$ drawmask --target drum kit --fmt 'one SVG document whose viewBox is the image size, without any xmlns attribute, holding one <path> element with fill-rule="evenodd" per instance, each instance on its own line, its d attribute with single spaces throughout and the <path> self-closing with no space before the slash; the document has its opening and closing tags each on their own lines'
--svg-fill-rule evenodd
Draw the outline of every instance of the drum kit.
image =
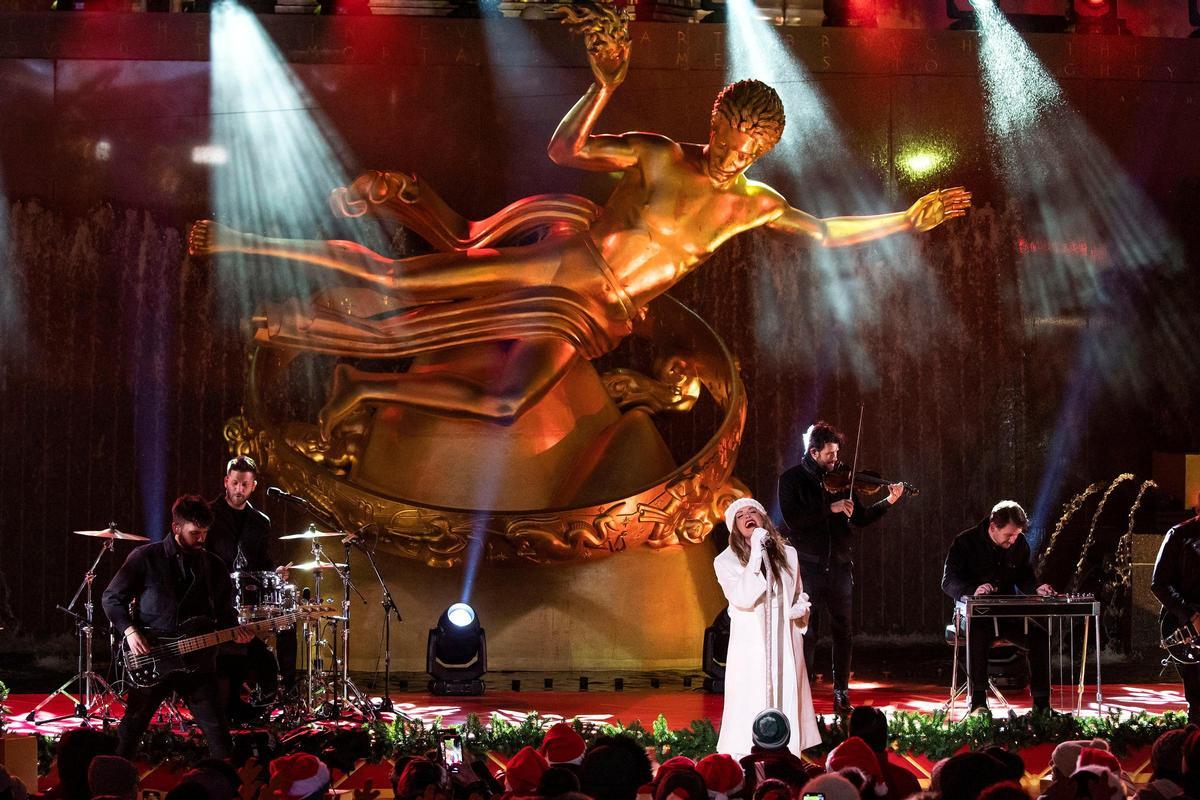
<svg viewBox="0 0 1200 800">
<path fill-rule="evenodd" d="M 305 531 L 278 537 L 280 541 L 308 541 L 312 560 L 289 564 L 277 571 L 236 571 L 230 574 L 235 590 L 235 607 L 239 624 L 258 622 L 294 612 L 298 605 L 321 601 L 323 580 L 340 579 L 342 592 L 341 615 L 302 620 L 299 627 L 300 656 L 296 671 L 300 680 L 296 692 L 283 697 L 276 692 L 277 674 L 259 678 L 256 706 L 265 711 L 278 707 L 290 720 L 336 720 L 351 717 L 379 720 L 381 711 L 394 711 L 386 683 L 391 675 L 385 673 L 383 701 L 377 706 L 352 682 L 349 672 L 351 591 L 367 602 L 350 578 L 349 561 L 351 547 L 356 547 L 366 556 L 383 589 L 385 626 L 389 633 L 391 615 L 400 616 L 369 549 L 362 547 L 356 534 L 322 530 L 311 524 Z M 146 543 L 149 537 L 123 532 L 113 522 L 106 529 L 73 531 L 77 535 L 101 539 L 102 546 L 68 605 L 57 607 L 76 620 L 78 644 L 78 673 L 45 698 L 25 718 L 31 722 L 45 723 L 68 718 L 101 721 L 105 726 L 116 719 L 110 712 L 114 704 L 124 706 L 118 690 L 120 674 L 112 684 L 93 670 L 94 601 L 92 588 L 98 567 L 105 554 L 114 553 L 116 541 Z M 38 713 L 60 695 L 72 701 L 74 713 L 38 720 Z M 327 556 L 321 542 L 333 538 L 339 539 L 346 550 L 344 561 L 335 561 Z M 311 574 L 312 587 L 299 588 L 286 579 L 294 572 Z M 390 634 L 385 658 L 390 673 Z M 110 648 L 116 650 L 115 632 L 110 632 Z M 75 608 L 82 596 L 84 600 L 81 611 Z"/>
</svg>

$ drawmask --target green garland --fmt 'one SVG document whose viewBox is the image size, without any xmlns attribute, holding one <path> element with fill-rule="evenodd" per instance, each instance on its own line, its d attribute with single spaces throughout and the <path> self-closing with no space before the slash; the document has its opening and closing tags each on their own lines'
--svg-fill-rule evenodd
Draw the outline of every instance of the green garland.
<svg viewBox="0 0 1200 800">
<path fill-rule="evenodd" d="M 301 751 L 314 753 L 345 772 L 359 759 L 377 762 L 387 757 L 436 754 L 440 740 L 449 733 L 461 737 L 465 749 L 480 757 L 489 752 L 509 756 L 526 746 L 539 747 L 550 721 L 534 713 L 515 723 L 495 714 L 487 724 L 472 713 L 462 725 L 444 727 L 440 718 L 428 722 L 399 718 L 390 723 L 375 722 L 358 728 L 333 730 L 312 726 L 298 730 L 289 725 L 269 726 L 266 730 L 234 736 L 263 762 L 285 753 Z M 953 722 L 945 712 L 927 713 L 897 711 L 888 716 L 893 750 L 938 760 L 960 751 L 995 744 L 1017 751 L 1040 744 L 1098 737 L 1107 740 L 1118 756 L 1151 744 L 1165 731 L 1186 726 L 1186 714 L 1171 712 L 1159 715 L 1142 712 L 1122 718 L 1117 712 L 1101 717 L 1078 717 L 1036 713 L 998 718 L 970 717 Z M 597 737 L 625 734 L 653 752 L 660 761 L 679 755 L 697 759 L 716 751 L 717 733 L 710 719 L 695 720 L 687 728 L 671 729 L 661 714 L 647 730 L 641 722 L 601 724 L 574 719 L 571 724 L 589 746 Z M 197 733 L 185 736 L 162 727 L 152 729 L 143 739 L 139 756 L 149 763 L 192 764 L 208 755 L 203 738 Z M 806 751 L 806 755 L 819 757 L 848 737 L 841 718 L 829 724 L 817 718 L 823 744 Z M 54 754 L 55 741 L 41 736 L 39 766 L 47 771 Z"/>
</svg>

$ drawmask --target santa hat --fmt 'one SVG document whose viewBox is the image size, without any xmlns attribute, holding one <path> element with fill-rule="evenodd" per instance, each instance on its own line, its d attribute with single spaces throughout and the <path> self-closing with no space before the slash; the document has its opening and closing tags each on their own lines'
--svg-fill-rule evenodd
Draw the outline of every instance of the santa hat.
<svg viewBox="0 0 1200 800">
<path fill-rule="evenodd" d="M 1052 765 L 1061 775 L 1070 776 L 1077 768 L 1080 751 L 1086 747 L 1108 751 L 1109 747 L 1105 740 L 1097 738 L 1090 741 L 1084 740 L 1077 740 L 1062 742 L 1055 747 L 1051 758 Z"/>
<path fill-rule="evenodd" d="M 736 793 L 743 787 L 745 775 L 739 763 L 727 754 L 711 754 L 700 760 L 695 767 L 703 778 L 707 789 L 708 795 L 711 800 L 728 800 L 728 796 Z"/>
<path fill-rule="evenodd" d="M 1120 776 L 1122 769 L 1119 761 L 1107 748 L 1083 747 L 1079 753 L 1076 768 L 1079 769 L 1092 766 L 1105 768 Z"/>
<path fill-rule="evenodd" d="M 762 504 L 753 498 L 748 497 L 744 497 L 733 501 L 726 509 L 724 513 L 724 520 L 727 528 L 730 532 L 734 532 L 734 520 L 738 511 L 747 508 L 752 508 L 758 510 L 765 520 L 768 516 L 766 510 Z"/>
<path fill-rule="evenodd" d="M 678 769 L 688 769 L 695 770 L 698 764 L 692 759 L 685 756 L 674 756 L 659 765 L 652 781 L 639 787 L 636 797 L 642 800 L 654 797 L 657 783 L 673 770 Z"/>
<path fill-rule="evenodd" d="M 1093 764 L 1086 766 L 1082 766 L 1073 773 L 1072 778 L 1082 774 L 1090 773 L 1098 776 L 1104 781 L 1109 793 L 1110 800 L 1122 800 L 1130 794 L 1125 785 L 1117 773 L 1107 766 L 1102 766 L 1098 764 Z"/>
<path fill-rule="evenodd" d="M 331 782 L 330 770 L 320 759 L 309 753 L 296 753 L 271 760 L 270 769 L 271 781 L 280 786 L 284 797 L 298 799 L 307 797 L 320 790 Z"/>
<path fill-rule="evenodd" d="M 878 759 L 867 743 L 860 737 L 852 736 L 831 750 L 827 756 L 826 770 L 832 774 L 844 768 L 850 767 L 859 768 L 873 780 L 875 795 L 884 796 L 888 790 Z"/>
<path fill-rule="evenodd" d="M 586 746 L 585 741 L 572 726 L 563 721 L 552 726 L 546 731 L 540 750 L 550 765 L 565 764 L 581 765 Z"/>
<path fill-rule="evenodd" d="M 549 764 L 545 757 L 531 746 L 526 746 L 516 753 L 508 762 L 505 774 L 506 788 L 511 792 L 521 795 L 529 795 L 536 794 L 539 783 L 544 772 L 549 768 Z"/>
</svg>

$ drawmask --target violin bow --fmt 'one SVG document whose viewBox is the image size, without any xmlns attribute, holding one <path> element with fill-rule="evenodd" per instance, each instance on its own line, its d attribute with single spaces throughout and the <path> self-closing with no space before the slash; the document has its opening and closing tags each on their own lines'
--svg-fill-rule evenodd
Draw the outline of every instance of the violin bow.
<svg viewBox="0 0 1200 800">
<path fill-rule="evenodd" d="M 849 497 L 853 499 L 853 492 L 854 480 L 857 473 L 857 463 L 861 441 L 861 434 L 862 430 L 865 406 L 865 400 L 860 403 L 860 412 L 856 436 L 856 444 L 849 479 Z"/>
</svg>

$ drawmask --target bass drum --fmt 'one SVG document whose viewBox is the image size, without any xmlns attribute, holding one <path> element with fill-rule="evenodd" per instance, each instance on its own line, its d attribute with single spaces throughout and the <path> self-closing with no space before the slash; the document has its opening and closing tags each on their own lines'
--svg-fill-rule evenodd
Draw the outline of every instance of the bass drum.
<svg viewBox="0 0 1200 800">
<path fill-rule="evenodd" d="M 231 697 L 230 718 L 234 723 L 261 722 L 263 718 L 277 703 L 280 693 L 279 664 L 275 652 L 261 640 L 256 638 L 246 645 L 245 653 L 222 656 L 222 668 L 231 679 L 238 681 L 238 691 Z"/>
</svg>

